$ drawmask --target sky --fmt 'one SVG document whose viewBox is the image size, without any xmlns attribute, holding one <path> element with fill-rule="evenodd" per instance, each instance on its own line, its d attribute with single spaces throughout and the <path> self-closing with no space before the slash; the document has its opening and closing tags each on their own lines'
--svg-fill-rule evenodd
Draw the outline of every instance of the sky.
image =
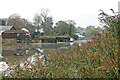
<svg viewBox="0 0 120 80">
<path fill-rule="evenodd" d="M 100 12 L 99 10 L 101 9 L 105 11 L 106 13 L 110 13 L 110 9 L 113 9 L 116 13 L 118 10 L 118 4 L 119 0 L 0 0 L 0 18 L 7 18 L 11 15 L 15 13 L 19 14 L 22 18 L 25 18 L 29 20 L 30 21 L 32 21 L 35 14 L 36 13 L 40 13 L 40 12 L 42 8 L 49 9 L 49 15 L 53 17 L 53 21 L 56 22 L 60 20 L 74 20 L 76 23 L 76 27 L 81 26 L 79 27 L 84 27 L 84 28 L 90 25 L 96 26 L 100 26 L 100 22 L 98 20 L 98 15 Z"/>
</svg>

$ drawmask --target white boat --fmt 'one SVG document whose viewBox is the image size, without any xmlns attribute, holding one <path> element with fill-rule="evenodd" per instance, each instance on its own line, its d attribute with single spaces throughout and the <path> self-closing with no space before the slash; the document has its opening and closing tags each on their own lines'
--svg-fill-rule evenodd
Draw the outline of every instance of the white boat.
<svg viewBox="0 0 120 80">
<path fill-rule="evenodd" d="M 70 42 L 73 42 L 75 40 L 72 38 L 70 38 Z"/>
</svg>

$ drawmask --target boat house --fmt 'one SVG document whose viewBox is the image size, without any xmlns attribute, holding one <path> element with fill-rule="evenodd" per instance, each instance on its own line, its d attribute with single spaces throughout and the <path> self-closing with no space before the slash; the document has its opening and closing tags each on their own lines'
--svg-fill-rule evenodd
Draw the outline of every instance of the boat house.
<svg viewBox="0 0 120 80">
<path fill-rule="evenodd" d="M 7 30 L 15 30 L 17 29 L 13 26 L 0 26 L 0 36 L 2 33 L 3 32 Z"/>
<path fill-rule="evenodd" d="M 3 41 L 7 41 L 9 43 L 26 43 L 26 41 L 29 37 L 27 34 L 29 33 L 23 30 L 7 30 L 3 32 L 2 33 L 2 37 Z"/>
</svg>

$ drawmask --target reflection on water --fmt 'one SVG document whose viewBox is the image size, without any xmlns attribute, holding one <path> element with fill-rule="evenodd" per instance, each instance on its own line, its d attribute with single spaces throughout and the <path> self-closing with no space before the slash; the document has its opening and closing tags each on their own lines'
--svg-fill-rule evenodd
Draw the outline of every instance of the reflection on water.
<svg viewBox="0 0 120 80">
<path fill-rule="evenodd" d="M 74 45 L 72 44 L 76 44 L 80 45 L 82 42 L 86 42 L 86 40 L 82 40 L 84 41 L 78 41 L 72 42 L 68 43 L 70 42 L 64 43 L 42 43 L 39 45 L 32 45 L 16 46 L 2 46 L 2 54 L 0 56 L 1 60 L 4 56 L 4 60 L 0 62 L 0 71 L 4 71 L 5 70 L 9 67 L 7 63 L 11 62 L 9 61 L 13 61 L 17 63 L 21 62 L 20 63 L 20 66 L 23 67 L 24 67 L 25 61 L 24 63 L 23 59 L 26 58 L 26 60 L 35 65 L 35 63 L 36 61 L 41 59 L 42 63 L 43 66 L 45 63 L 45 57 L 47 53 L 48 55 L 48 51 L 52 49 L 57 49 L 63 51 L 65 51 L 69 48 L 67 47 Z M 29 65 L 28 67 L 30 67 Z M 37 56 L 39 57 L 36 57 Z M 4 67 L 5 66 L 7 67 Z"/>
<path fill-rule="evenodd" d="M 0 63 L 0 72 L 1 72 L 7 69 L 8 68 L 8 64 L 6 62 L 2 61 Z"/>
</svg>

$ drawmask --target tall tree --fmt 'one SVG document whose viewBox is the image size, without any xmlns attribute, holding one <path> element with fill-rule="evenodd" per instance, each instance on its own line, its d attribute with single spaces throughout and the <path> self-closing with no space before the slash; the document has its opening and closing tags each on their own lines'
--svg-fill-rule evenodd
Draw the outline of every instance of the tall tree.
<svg viewBox="0 0 120 80">
<path fill-rule="evenodd" d="M 59 35 L 69 35 L 72 36 L 75 32 L 75 26 L 73 24 L 69 24 L 65 21 L 58 21 L 56 24 L 55 29 L 54 27 L 55 32 Z M 71 35 L 70 34 L 71 32 Z"/>
<path fill-rule="evenodd" d="M 69 35 L 73 37 L 74 33 L 75 33 L 76 29 L 75 27 L 76 23 L 74 20 L 67 20 L 66 22 L 69 26 Z"/>
<path fill-rule="evenodd" d="M 27 20 L 23 18 L 21 18 L 19 14 L 12 14 L 7 20 L 7 25 L 9 26 L 13 26 L 18 30 L 23 29 L 21 28 L 25 28 L 31 31 L 32 32 L 34 32 L 34 27 L 31 22 L 30 22 Z"/>
<path fill-rule="evenodd" d="M 60 35 L 70 34 L 69 33 L 69 26 L 66 22 L 62 21 L 58 21 L 56 24 L 56 32 Z"/>
<path fill-rule="evenodd" d="M 8 26 L 13 26 L 17 29 L 19 29 L 23 26 L 24 26 L 22 22 L 21 21 L 20 15 L 15 13 L 16 14 L 13 14 L 8 18 L 7 23 Z"/>
<path fill-rule="evenodd" d="M 35 26 L 38 33 L 39 29 L 41 29 L 41 24 L 43 23 L 42 20 L 41 16 L 40 16 L 37 14 L 35 14 L 34 19 L 34 23 L 33 23 Z"/>
<path fill-rule="evenodd" d="M 69 24 L 76 25 L 76 22 L 73 20 L 67 20 L 66 23 Z"/>
<path fill-rule="evenodd" d="M 96 35 L 96 34 L 101 33 L 102 29 L 100 27 L 94 28 L 96 27 L 91 25 L 87 27 L 85 33 L 86 33 L 86 37 L 92 38 L 97 36 Z"/>
<path fill-rule="evenodd" d="M 41 13 L 35 14 L 33 21 L 34 19 L 34 25 L 35 25 L 38 32 L 39 32 L 40 29 L 43 28 L 44 34 L 47 35 L 52 35 L 54 31 L 53 30 L 53 26 L 52 28 L 53 22 L 53 20 L 51 16 L 48 16 L 48 14 L 49 10 L 47 9 L 43 9 L 42 8 Z"/>
<path fill-rule="evenodd" d="M 82 33 L 85 32 L 85 28 L 79 27 L 77 27 L 76 30 L 78 33 Z"/>
</svg>

